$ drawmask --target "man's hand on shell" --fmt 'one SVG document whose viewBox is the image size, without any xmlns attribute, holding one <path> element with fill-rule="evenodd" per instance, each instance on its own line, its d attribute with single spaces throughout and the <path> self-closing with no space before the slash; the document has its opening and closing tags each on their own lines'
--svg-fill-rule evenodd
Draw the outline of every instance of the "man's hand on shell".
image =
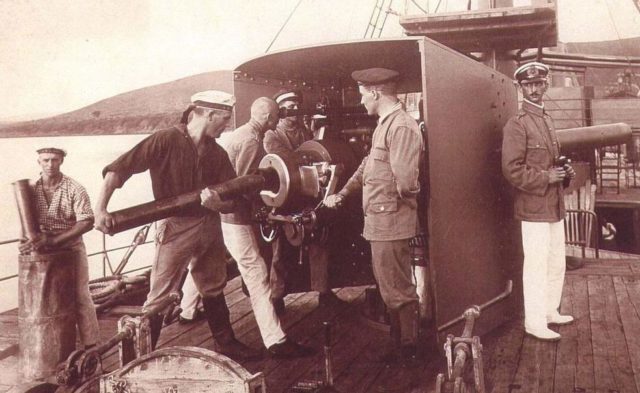
<svg viewBox="0 0 640 393">
<path fill-rule="evenodd" d="M 201 205 L 213 211 L 220 211 L 220 209 L 223 209 L 226 204 L 224 201 L 222 201 L 217 191 L 209 189 L 210 188 L 206 188 L 202 190 L 200 195 L 201 201 Z"/>
<path fill-rule="evenodd" d="M 112 215 L 106 211 L 102 212 L 96 212 L 94 220 L 94 228 L 104 233 L 109 233 L 114 224 L 114 221 Z"/>
</svg>

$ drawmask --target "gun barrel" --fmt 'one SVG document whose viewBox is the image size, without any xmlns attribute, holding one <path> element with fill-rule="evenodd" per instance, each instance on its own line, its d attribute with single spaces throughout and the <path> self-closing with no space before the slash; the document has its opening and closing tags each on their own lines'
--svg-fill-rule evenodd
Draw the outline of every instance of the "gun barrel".
<svg viewBox="0 0 640 393">
<path fill-rule="evenodd" d="M 172 216 L 187 207 L 201 204 L 200 196 L 201 190 L 196 190 L 173 197 L 154 201 L 116 211 L 111 213 L 114 220 L 114 224 L 111 228 L 108 234 L 112 235 L 120 232 Z M 249 175 L 241 176 L 219 184 L 208 187 L 216 190 L 222 199 L 232 199 L 237 196 L 248 193 L 258 191 L 264 188 L 270 180 L 268 173 L 258 173 Z"/>
<path fill-rule="evenodd" d="M 625 123 L 609 124 L 558 130 L 557 134 L 560 145 L 563 152 L 568 152 L 577 150 L 583 148 L 594 148 L 598 147 L 630 143 L 632 134 L 631 127 Z"/>
</svg>

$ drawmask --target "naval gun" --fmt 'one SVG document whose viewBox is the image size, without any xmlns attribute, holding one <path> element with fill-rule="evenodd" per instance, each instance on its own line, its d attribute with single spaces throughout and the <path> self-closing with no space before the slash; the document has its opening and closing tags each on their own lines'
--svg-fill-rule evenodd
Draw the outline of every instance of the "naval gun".
<svg viewBox="0 0 640 393">
<path fill-rule="evenodd" d="M 241 64 L 234 70 L 235 124 L 243 124 L 249 120 L 251 103 L 259 97 L 272 96 L 282 88 L 298 88 L 305 97 L 299 109 L 318 125 L 315 131 L 325 131 L 314 143 L 327 149 L 332 159 L 299 161 L 299 157 L 269 158 L 252 187 L 267 205 L 267 212 L 274 223 L 281 219 L 283 229 L 290 225 L 283 221 L 309 225 L 316 213 L 315 224 L 324 219 L 322 209 L 315 209 L 323 196 L 318 190 L 327 189 L 328 183 L 315 185 L 307 179 L 323 182 L 333 164 L 339 182 L 348 180 L 349 168 L 338 169 L 344 158 L 327 146 L 335 142 L 349 149 L 356 163 L 366 154 L 369 135 L 375 127 L 376 119 L 348 110 L 359 105 L 360 97 L 357 85 L 351 78 L 352 71 L 372 67 L 383 67 L 397 70 L 402 76 L 397 85 L 400 98 L 417 119 L 417 108 L 421 106 L 428 135 L 427 146 L 428 154 L 425 186 L 428 216 L 421 216 L 429 235 L 426 243 L 432 308 L 431 323 L 437 327 L 457 317 L 472 304 L 487 301 L 503 290 L 506 281 L 514 279 L 514 294 L 519 292 L 521 245 L 518 229 L 510 210 L 510 189 L 500 171 L 500 150 L 503 128 L 508 119 L 517 113 L 518 96 L 510 77 L 424 37 L 405 37 L 401 38 L 336 43 L 269 53 Z M 329 232 L 330 266 L 359 265 L 350 272 L 359 275 L 369 273 L 369 281 L 360 280 L 361 284 L 372 283 L 368 245 L 359 235 L 362 229 L 362 208 L 356 195 L 346 201 L 354 205 L 341 210 L 338 217 L 355 212 L 350 226 L 340 225 L 340 234 L 333 237 Z M 476 325 L 476 334 L 481 335 L 511 318 L 517 305 L 513 296 L 486 312 Z M 325 115 L 317 112 L 316 102 L 328 103 Z M 559 138 L 565 155 L 571 144 L 564 141 L 559 130 Z M 348 276 L 331 271 L 331 284 L 337 286 L 333 278 Z M 199 203 L 199 191 L 186 203 Z M 294 240 L 300 239 L 300 231 L 292 231 Z M 437 338 L 443 343 L 447 337 L 444 332 Z M 327 165 L 312 165 L 326 160 Z M 345 241 L 343 234 L 353 237 Z M 304 214 L 304 205 L 310 210 Z"/>
</svg>

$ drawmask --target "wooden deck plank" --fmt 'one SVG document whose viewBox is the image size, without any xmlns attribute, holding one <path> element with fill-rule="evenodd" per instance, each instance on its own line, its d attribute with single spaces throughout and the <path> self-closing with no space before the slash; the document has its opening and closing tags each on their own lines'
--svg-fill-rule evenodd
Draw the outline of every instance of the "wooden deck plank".
<svg viewBox="0 0 640 393">
<path fill-rule="evenodd" d="M 636 260 L 620 259 L 584 259 L 584 266 L 574 270 L 567 271 L 567 276 L 604 275 L 613 275 L 618 276 L 637 275 L 630 265 L 635 264 Z"/>
<path fill-rule="evenodd" d="M 615 259 L 603 256 L 601 260 L 588 261 L 587 267 L 567 274 L 561 311 L 577 318 L 574 324 L 559 327 L 563 339 L 558 343 L 541 343 L 523 334 L 522 322 L 519 317 L 483 337 L 487 392 L 523 393 L 528 392 L 550 393 L 597 392 L 610 393 L 609 389 L 631 393 L 639 391 L 640 383 L 640 261 L 636 259 Z M 354 309 L 360 305 L 364 289 L 358 287 L 341 289 L 338 296 L 352 303 L 322 315 L 316 310 L 317 294 L 312 293 L 288 295 L 286 299 L 288 311 L 282 319 L 283 326 L 292 338 L 320 350 L 315 357 L 285 361 L 268 359 L 243 365 L 251 372 L 264 371 L 270 392 L 286 391 L 299 379 L 319 379 L 323 378 L 321 322 L 325 317 L 334 321 L 335 345 L 333 349 L 334 379 L 338 390 L 344 392 L 375 392 L 386 375 L 384 367 L 378 359 L 389 339 L 386 332 L 376 331 L 360 322 Z M 225 292 L 235 332 L 239 339 L 255 347 L 262 343 L 249 300 L 241 293 L 239 280 L 231 280 Z M 164 328 L 160 340 L 161 346 L 180 345 L 193 345 L 211 349 L 213 343 L 206 321 L 187 325 L 173 324 Z M 444 358 L 439 351 L 425 364 L 422 375 L 425 383 L 418 391 L 432 392 L 437 371 L 445 371 Z M 6 364 L 0 358 L 0 393 L 8 386 L 2 376 L 17 373 L 17 356 L 11 356 Z M 113 335 L 118 317 L 106 314 L 100 317 L 102 341 Z M 17 338 L 17 313 L 0 314 L 0 338 L 6 336 L 2 330 L 3 322 L 13 326 L 8 334 Z M 113 369 L 118 366 L 114 348 L 106 362 Z"/>
<path fill-rule="evenodd" d="M 629 356 L 627 350 L 622 324 L 618 318 L 619 308 L 611 277 L 596 276 L 588 278 L 588 286 L 590 302 L 590 313 L 594 359 L 595 392 L 615 390 L 622 392 L 636 392 Z"/>
<path fill-rule="evenodd" d="M 576 330 L 577 354 L 575 361 L 576 368 L 574 384 L 576 388 L 584 389 L 585 392 L 593 392 L 595 385 L 593 355 L 593 351 L 591 339 L 590 302 L 586 277 L 566 277 L 567 282 L 571 285 L 571 292 L 569 292 L 571 299 L 573 315 L 575 319 L 574 325 Z"/>
<path fill-rule="evenodd" d="M 12 356 L 7 358 L 0 360 L 0 383 L 13 386 L 18 385 L 19 381 L 18 368 L 18 360 L 17 356 Z"/>
<path fill-rule="evenodd" d="M 488 391 L 499 392 L 508 392 L 512 385 L 520 358 L 521 351 L 524 340 L 524 330 L 522 318 L 519 315 L 512 320 L 481 338 L 481 342 L 484 348 L 483 353 L 485 369 L 485 383 Z"/>
<path fill-rule="evenodd" d="M 369 346 L 373 343 L 384 343 L 389 340 L 387 332 L 377 330 L 368 325 L 356 314 L 349 316 L 351 320 L 350 325 L 345 325 L 341 326 L 343 329 L 336 332 L 345 336 L 341 337 L 336 336 L 336 343 L 333 350 L 334 378 L 334 385 L 339 391 L 343 392 L 350 391 L 360 378 L 363 368 L 375 366 L 379 359 L 364 358 L 359 355 L 364 352 L 365 348 Z M 385 347 L 384 345 L 372 345 L 381 353 Z"/>
<path fill-rule="evenodd" d="M 174 323 L 170 325 L 163 327 L 158 343 L 158 347 L 167 346 L 166 342 L 182 334 L 190 335 L 198 325 L 197 323 L 184 325 Z M 229 281 L 224 291 L 227 303 L 231 307 L 246 296 L 241 292 L 241 283 L 238 277 Z M 103 355 L 103 368 L 108 371 L 118 368 L 118 351 L 116 346 Z M 117 321 L 120 317 L 116 317 L 116 321 L 111 327 L 103 326 L 102 320 L 108 320 L 114 317 L 107 313 L 100 318 L 101 324 L 101 337 L 104 333 L 103 341 L 107 338 L 111 337 L 117 333 Z"/>
<path fill-rule="evenodd" d="M 616 278 L 614 280 L 614 286 L 620 310 L 620 316 L 624 331 L 628 352 L 635 381 L 635 386 L 636 390 L 640 390 L 640 295 L 640 283 L 638 279 L 630 278 Z"/>
<path fill-rule="evenodd" d="M 583 276 L 636 276 L 639 274 L 634 272 L 629 269 L 613 268 L 606 268 L 589 268 L 579 269 L 567 272 L 566 276 L 574 276 L 578 275 Z"/>
<path fill-rule="evenodd" d="M 578 357 L 578 329 L 575 322 L 571 324 L 560 327 L 559 332 L 561 335 L 561 339 L 557 347 L 556 356 L 554 388 L 554 392 L 559 393 L 571 392 L 575 389 L 577 363 Z M 573 302 L 576 296 L 573 292 L 573 282 L 577 279 L 573 277 L 567 277 L 564 286 L 560 310 L 561 314 L 568 315 L 574 315 L 574 311 Z"/>
<path fill-rule="evenodd" d="M 512 385 L 512 391 L 519 393 L 537 393 L 552 392 L 554 379 L 556 350 L 557 343 L 551 342 L 547 342 L 536 339 L 530 336 L 525 335 L 523 343 L 520 361 Z"/>
<path fill-rule="evenodd" d="M 379 357 L 384 351 L 385 346 L 375 345 L 365 345 L 358 354 L 358 362 L 353 363 L 349 369 L 349 378 L 339 379 L 339 386 L 341 391 L 346 392 L 356 392 L 361 393 L 370 392 L 371 386 L 373 382 L 384 369 L 384 364 L 379 361 Z M 379 332 L 380 336 L 376 343 L 388 343 L 389 339 L 387 334 Z"/>
<path fill-rule="evenodd" d="M 298 293 L 296 301 L 287 304 L 287 312 L 281 319 L 282 326 L 288 337 L 302 344 L 311 346 L 319 350 L 321 350 L 317 343 L 313 343 L 313 336 L 319 332 L 322 328 L 321 322 L 317 308 L 317 293 L 305 293 L 301 297 Z M 247 365 L 250 370 L 260 370 L 265 374 L 268 388 L 277 391 L 283 391 L 292 380 L 302 375 L 311 364 L 319 362 L 321 355 L 319 351 L 313 358 L 284 360 L 266 358 L 260 366 Z M 245 341 L 252 343 L 260 341 L 258 329 L 247 331 L 243 337 Z M 280 380 L 281 375 L 288 375 L 290 380 Z M 295 369 L 299 364 L 301 369 Z"/>
<path fill-rule="evenodd" d="M 357 330 L 362 337 L 368 335 L 362 329 L 357 327 L 357 313 L 354 306 L 361 304 L 364 298 L 364 287 L 341 290 L 340 297 L 348 301 L 351 305 L 344 305 L 332 310 L 316 310 L 292 329 L 290 334 L 306 345 L 310 345 L 318 350 L 317 356 L 297 360 L 293 362 L 283 362 L 276 368 L 268 372 L 269 389 L 275 381 L 280 389 L 286 389 L 303 379 L 317 379 L 322 380 L 324 376 L 324 359 L 323 348 L 324 344 L 323 321 L 327 320 L 332 323 L 333 349 L 334 372 L 337 377 L 340 368 L 336 363 L 342 350 L 346 347 L 351 350 L 354 346 L 348 334 L 351 330 Z"/>
<path fill-rule="evenodd" d="M 262 342 L 259 331 L 252 312 L 250 301 L 246 296 L 242 301 L 235 303 L 230 309 L 230 316 L 236 337 L 243 342 L 255 348 L 262 346 Z M 195 328 L 190 330 L 188 334 L 181 334 L 173 337 L 169 337 L 163 342 L 163 346 L 187 345 L 202 347 L 208 349 L 213 349 L 213 340 L 206 321 L 201 321 L 194 324 Z M 309 311 L 304 311 L 305 307 L 299 307 L 299 302 L 311 301 L 315 296 L 312 294 L 300 294 L 287 295 L 286 299 L 288 311 L 281 320 L 284 330 L 288 332 L 288 327 L 292 324 L 306 317 Z M 268 367 L 273 368 L 277 367 L 279 361 L 273 361 L 268 359 L 255 362 L 248 362 L 241 364 L 251 372 L 266 371 Z"/>
</svg>

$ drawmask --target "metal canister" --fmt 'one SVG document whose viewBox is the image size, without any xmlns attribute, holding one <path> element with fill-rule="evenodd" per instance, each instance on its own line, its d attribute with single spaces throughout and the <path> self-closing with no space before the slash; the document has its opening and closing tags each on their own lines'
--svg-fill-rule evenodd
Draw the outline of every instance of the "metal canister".
<svg viewBox="0 0 640 393">
<path fill-rule="evenodd" d="M 75 283 L 76 267 L 80 252 L 65 250 L 51 253 L 19 256 L 19 307 L 18 311 L 19 341 L 19 365 L 20 377 L 23 382 L 29 382 L 47 379 L 55 374 L 57 364 L 64 360 L 75 349 L 76 335 L 76 298 Z"/>
</svg>

